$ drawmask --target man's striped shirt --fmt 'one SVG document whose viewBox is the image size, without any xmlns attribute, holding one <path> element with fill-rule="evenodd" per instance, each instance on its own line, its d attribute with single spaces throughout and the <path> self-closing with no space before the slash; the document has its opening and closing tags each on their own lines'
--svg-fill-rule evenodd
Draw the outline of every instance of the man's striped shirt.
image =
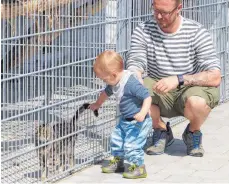
<svg viewBox="0 0 229 184">
<path fill-rule="evenodd" d="M 213 69 L 220 69 L 220 64 L 219 60 L 216 55 L 215 49 L 214 49 L 211 37 L 208 31 L 199 23 L 189 19 L 182 17 L 181 25 L 177 32 L 170 34 L 164 33 L 159 27 L 154 19 L 144 22 L 137 26 L 133 33 L 131 43 L 131 47 L 127 57 L 126 65 L 129 70 L 134 70 L 147 71 L 147 75 L 154 78 L 162 78 L 173 75 L 184 74 L 194 74 L 199 72 L 208 70 Z"/>
</svg>

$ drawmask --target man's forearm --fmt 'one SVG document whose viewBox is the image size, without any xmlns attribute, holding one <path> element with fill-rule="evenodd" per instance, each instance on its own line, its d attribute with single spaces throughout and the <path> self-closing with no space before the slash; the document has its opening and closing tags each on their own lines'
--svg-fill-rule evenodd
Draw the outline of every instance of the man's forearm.
<svg viewBox="0 0 229 184">
<path fill-rule="evenodd" d="M 208 71 L 204 71 L 196 74 L 190 75 L 184 75 L 184 85 L 189 86 L 211 86 L 216 87 L 220 85 L 221 79 L 221 75 L 220 70 L 210 70 Z"/>
<path fill-rule="evenodd" d="M 143 72 L 140 68 L 134 67 L 130 67 L 127 69 L 135 73 L 141 83 L 143 84 L 142 74 Z"/>
<path fill-rule="evenodd" d="M 142 72 L 140 70 L 136 70 L 135 72 L 138 78 L 141 79 L 142 79 Z"/>
</svg>

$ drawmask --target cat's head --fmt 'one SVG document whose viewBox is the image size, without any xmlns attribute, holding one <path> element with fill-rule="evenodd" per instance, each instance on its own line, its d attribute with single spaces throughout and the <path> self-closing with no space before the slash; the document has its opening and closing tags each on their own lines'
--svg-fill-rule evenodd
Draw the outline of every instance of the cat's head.
<svg viewBox="0 0 229 184">
<path fill-rule="evenodd" d="M 35 123 L 35 130 L 36 140 L 40 143 L 44 143 L 50 141 L 51 141 L 52 137 L 51 134 L 52 136 L 52 131 L 53 131 L 50 125 L 48 124 L 43 124 L 39 125 L 38 123 Z"/>
</svg>

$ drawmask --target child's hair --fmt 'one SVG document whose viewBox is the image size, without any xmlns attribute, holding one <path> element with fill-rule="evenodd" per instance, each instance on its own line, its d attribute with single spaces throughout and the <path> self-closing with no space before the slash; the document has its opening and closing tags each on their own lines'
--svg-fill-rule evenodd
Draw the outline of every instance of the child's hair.
<svg viewBox="0 0 229 184">
<path fill-rule="evenodd" d="M 107 50 L 98 55 L 96 59 L 93 67 L 95 72 L 95 73 L 100 72 L 104 72 L 108 74 L 110 74 L 114 72 L 119 72 L 123 71 L 124 67 L 123 60 L 121 56 L 117 53 L 115 51 L 109 50 Z"/>
</svg>

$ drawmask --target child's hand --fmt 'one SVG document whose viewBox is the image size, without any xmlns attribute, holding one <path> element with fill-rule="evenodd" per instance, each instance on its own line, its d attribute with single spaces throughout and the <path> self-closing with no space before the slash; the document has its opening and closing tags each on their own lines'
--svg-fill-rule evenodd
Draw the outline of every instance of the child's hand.
<svg viewBox="0 0 229 184">
<path fill-rule="evenodd" d="M 96 103 L 93 103 L 89 105 L 89 109 L 93 110 L 94 111 L 99 109 L 100 107 L 100 105 Z"/>
<path fill-rule="evenodd" d="M 135 120 L 139 122 L 143 122 L 145 120 L 145 116 L 147 116 L 143 113 L 139 112 L 140 113 L 135 114 L 134 119 L 135 117 Z"/>
</svg>

